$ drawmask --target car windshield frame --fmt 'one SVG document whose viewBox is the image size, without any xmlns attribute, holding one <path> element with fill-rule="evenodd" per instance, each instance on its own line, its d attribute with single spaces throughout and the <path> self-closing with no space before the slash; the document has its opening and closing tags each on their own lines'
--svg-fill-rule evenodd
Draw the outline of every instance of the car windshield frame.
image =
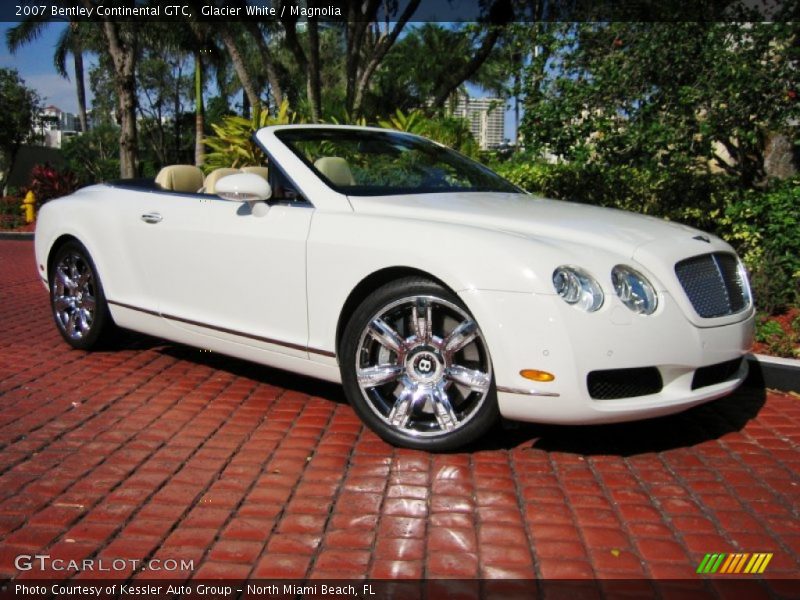
<svg viewBox="0 0 800 600">
<path fill-rule="evenodd" d="M 336 191 L 345 195 L 366 197 L 375 196 L 464 192 L 496 193 L 525 193 L 521 189 L 483 165 L 451 149 L 420 136 L 391 130 L 347 128 L 303 127 L 288 127 L 275 130 L 274 135 L 327 185 Z M 362 184 L 344 185 L 335 183 L 317 168 L 308 153 L 308 147 L 315 145 L 323 145 L 327 142 L 340 150 L 347 145 L 352 145 L 360 157 L 373 156 L 374 162 L 394 154 L 401 158 L 412 153 L 427 159 L 408 166 L 390 165 L 389 169 L 400 175 L 404 167 L 408 185 L 391 185 Z M 351 153 L 348 160 L 338 151 L 331 155 L 322 154 L 319 158 L 330 156 L 345 158 L 349 168 L 361 175 L 370 172 L 370 165 L 356 164 Z M 446 182 L 444 175 L 457 176 L 471 185 L 453 185 Z M 412 178 L 428 175 L 431 183 L 420 182 L 412 185 Z M 441 177 L 435 182 L 431 181 L 434 174 Z M 362 148 L 371 148 L 373 152 L 367 152 Z"/>
</svg>

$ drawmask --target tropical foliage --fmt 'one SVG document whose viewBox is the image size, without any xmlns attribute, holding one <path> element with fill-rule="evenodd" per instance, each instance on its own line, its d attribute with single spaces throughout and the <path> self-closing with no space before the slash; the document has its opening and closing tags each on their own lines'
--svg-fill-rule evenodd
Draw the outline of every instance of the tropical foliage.
<svg viewBox="0 0 800 600">
<path fill-rule="evenodd" d="M 583 164 L 620 165 L 670 172 L 712 170 L 730 175 L 738 186 L 748 188 L 760 184 L 765 178 L 764 154 L 769 133 L 779 130 L 797 139 L 800 108 L 797 96 L 797 71 L 800 54 L 796 44 L 798 24 L 778 23 L 754 24 L 730 23 L 592 23 L 563 25 L 556 35 L 549 36 L 548 75 L 526 95 L 526 112 L 522 128 L 527 147 L 537 154 L 546 151 L 568 162 Z"/>
<path fill-rule="evenodd" d="M 299 117 L 289 109 L 288 101 L 284 100 L 275 114 L 271 114 L 266 111 L 257 111 L 250 119 L 237 116 L 224 116 L 221 124 L 211 124 L 214 135 L 206 137 L 205 144 L 211 151 L 206 154 L 204 168 L 208 171 L 222 167 L 231 167 L 238 168 L 244 166 L 262 165 L 266 163 L 266 158 L 258 145 L 253 138 L 254 133 L 260 128 L 272 125 L 281 125 L 296 122 Z"/>
<path fill-rule="evenodd" d="M 419 0 L 401 3 L 342 0 L 347 20 L 303 24 L 291 19 L 269 22 L 176 22 L 143 28 L 132 22 L 64 23 L 53 57 L 58 72 L 66 76 L 68 56 L 86 133 L 64 144 L 66 162 L 82 183 L 155 173 L 165 163 L 205 162 L 205 169 L 263 163 L 264 159 L 251 134 L 262 125 L 303 121 L 378 125 L 424 135 L 486 162 L 529 191 L 568 200 L 622 208 L 682 221 L 723 235 L 737 247 L 749 268 L 760 307 L 773 313 L 798 302 L 799 255 L 797 227 L 800 184 L 796 176 L 800 153 L 799 25 L 794 21 L 696 19 L 685 22 L 647 22 L 541 18 L 552 2 L 507 0 L 481 2 L 480 23 L 414 23 Z M 453 101 L 471 83 L 505 99 L 516 98 L 520 150 L 510 155 L 480 153 L 467 121 L 452 116 Z M 39 99 L 8 69 L 0 70 L 4 111 L 0 116 L 0 171 L 7 171 L 18 145 L 31 133 Z M 14 52 L 42 34 L 43 23 L 32 18 L 10 27 L 6 42 Z M 94 95 L 90 124 L 85 116 L 85 77 Z M 525 6 L 533 18 L 515 21 L 508 9 Z M 89 54 L 95 66 L 85 75 L 83 61 Z"/>
<path fill-rule="evenodd" d="M 424 136 L 439 142 L 472 157 L 477 157 L 479 148 L 470 130 L 469 124 L 465 119 L 448 116 L 432 116 L 419 109 L 405 113 L 398 108 L 395 113 L 384 119 L 379 119 L 378 123 L 381 127 L 388 128 Z"/>
<path fill-rule="evenodd" d="M 74 173 L 66 170 L 59 170 L 49 164 L 46 163 L 34 166 L 31 172 L 31 180 L 30 189 L 33 193 L 37 203 L 40 206 L 50 200 L 56 198 L 70 194 L 78 188 L 78 180 Z"/>
</svg>

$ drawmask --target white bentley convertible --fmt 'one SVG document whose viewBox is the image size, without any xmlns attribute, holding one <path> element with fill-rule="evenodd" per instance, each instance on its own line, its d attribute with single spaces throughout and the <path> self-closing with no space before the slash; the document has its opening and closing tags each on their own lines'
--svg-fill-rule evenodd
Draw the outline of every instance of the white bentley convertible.
<svg viewBox="0 0 800 600">
<path fill-rule="evenodd" d="M 732 392 L 745 378 L 755 316 L 745 271 L 729 244 L 685 226 L 620 211 L 532 197 L 478 164 L 435 143 L 413 135 L 373 128 L 318 126 L 283 126 L 262 129 L 255 136 L 269 158 L 268 168 L 218 170 L 205 177 L 193 166 L 166 167 L 157 178 L 91 186 L 44 206 L 37 223 L 35 248 L 38 272 L 49 289 L 55 322 L 64 339 L 74 348 L 91 349 L 113 325 L 343 384 L 352 406 L 365 423 L 385 439 L 398 445 L 435 450 L 453 449 L 483 434 L 498 418 L 568 424 L 615 422 L 674 413 Z"/>
</svg>

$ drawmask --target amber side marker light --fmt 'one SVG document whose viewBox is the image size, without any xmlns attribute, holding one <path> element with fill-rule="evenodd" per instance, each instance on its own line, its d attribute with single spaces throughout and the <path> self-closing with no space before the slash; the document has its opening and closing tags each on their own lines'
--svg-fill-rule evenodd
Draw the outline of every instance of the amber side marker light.
<svg viewBox="0 0 800 600">
<path fill-rule="evenodd" d="M 520 375 L 525 378 L 531 380 L 539 382 L 549 382 L 555 380 L 555 375 L 548 372 L 532 369 L 525 369 L 520 371 Z"/>
</svg>

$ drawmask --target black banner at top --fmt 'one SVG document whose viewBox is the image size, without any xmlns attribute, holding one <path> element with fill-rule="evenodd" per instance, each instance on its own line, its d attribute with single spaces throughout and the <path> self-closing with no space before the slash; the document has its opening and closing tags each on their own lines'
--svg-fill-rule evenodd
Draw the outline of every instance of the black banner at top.
<svg viewBox="0 0 800 600">
<path fill-rule="evenodd" d="M 667 22 L 705 21 L 772 22 L 800 21 L 800 0 L 471 0 L 390 0 L 380 3 L 378 21 L 393 21 L 413 9 L 410 22 L 471 22 L 496 23 L 549 21 L 554 22 L 660 21 Z M 251 20 L 257 22 L 316 19 L 322 22 L 374 20 L 374 12 L 365 15 L 369 3 L 361 0 L 4 0 L 0 6 L 0 20 L 14 22 L 28 19 L 52 21 L 180 21 L 189 19 L 209 22 L 240 21 Z"/>
</svg>

